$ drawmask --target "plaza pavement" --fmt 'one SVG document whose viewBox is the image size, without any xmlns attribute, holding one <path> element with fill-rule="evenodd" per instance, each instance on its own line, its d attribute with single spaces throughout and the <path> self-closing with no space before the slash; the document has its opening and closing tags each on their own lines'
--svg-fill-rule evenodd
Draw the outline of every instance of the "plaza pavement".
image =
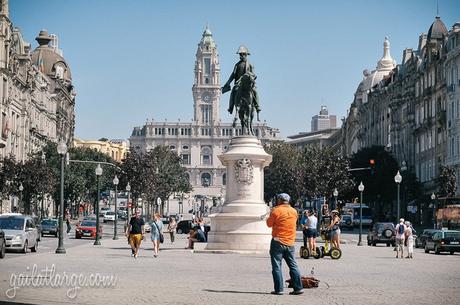
<svg viewBox="0 0 460 305">
<path fill-rule="evenodd" d="M 322 259 L 297 259 L 303 275 L 309 275 L 313 269 L 315 277 L 321 280 L 319 288 L 305 290 L 305 294 L 298 296 L 288 295 L 289 289 L 281 296 L 269 295 L 272 288 L 271 268 L 268 255 L 249 255 L 194 253 L 185 249 L 186 235 L 177 235 L 176 243 L 171 244 L 166 234 L 166 241 L 158 258 L 152 258 L 151 244 L 148 237 L 137 259 L 131 258 L 126 239 L 115 240 L 104 238 L 101 246 L 93 246 L 91 241 L 69 248 L 66 255 L 59 255 L 49 252 L 18 254 L 6 253 L 14 257 L 0 261 L 0 302 L 14 302 L 34 304 L 229 304 L 355 304 L 402 304 L 406 305 L 439 304 L 460 304 L 460 254 L 450 255 L 426 254 L 417 248 L 413 260 L 395 258 L 392 249 L 384 246 L 372 247 L 365 246 L 359 247 L 353 241 L 357 238 L 349 238 L 350 242 L 342 245 L 343 255 L 340 260 L 334 261 L 327 257 Z M 86 276 L 97 273 L 117 276 L 116 286 L 112 288 L 82 288 L 77 291 L 77 296 L 74 300 L 66 296 L 67 288 L 19 288 L 14 299 L 7 298 L 6 292 L 10 287 L 11 274 L 32 273 L 25 268 L 32 268 L 36 263 L 39 270 L 56 265 L 56 274 L 82 274 Z M 288 273 L 285 264 L 282 269 L 286 280 Z M 356 236 L 351 233 L 343 238 Z"/>
</svg>

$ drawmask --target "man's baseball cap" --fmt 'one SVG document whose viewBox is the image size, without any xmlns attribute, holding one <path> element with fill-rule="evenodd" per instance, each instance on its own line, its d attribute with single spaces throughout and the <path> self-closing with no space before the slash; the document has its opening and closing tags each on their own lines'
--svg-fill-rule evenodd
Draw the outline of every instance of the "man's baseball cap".
<svg viewBox="0 0 460 305">
<path fill-rule="evenodd" d="M 284 193 L 281 193 L 277 195 L 277 199 L 282 201 L 285 202 L 290 202 L 290 196 L 288 194 Z"/>
</svg>

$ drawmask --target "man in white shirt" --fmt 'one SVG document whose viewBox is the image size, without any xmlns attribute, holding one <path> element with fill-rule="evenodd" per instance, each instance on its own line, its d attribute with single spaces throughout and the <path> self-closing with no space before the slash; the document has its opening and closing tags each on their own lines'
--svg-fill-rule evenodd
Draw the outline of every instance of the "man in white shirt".
<svg viewBox="0 0 460 305">
<path fill-rule="evenodd" d="M 401 258 L 404 258 L 403 251 L 405 239 L 405 233 L 406 227 L 404 223 L 404 219 L 402 217 L 399 221 L 399 223 L 396 227 L 395 229 L 396 231 L 396 258 L 398 258 L 399 254 L 400 251 L 401 253 Z"/>
</svg>

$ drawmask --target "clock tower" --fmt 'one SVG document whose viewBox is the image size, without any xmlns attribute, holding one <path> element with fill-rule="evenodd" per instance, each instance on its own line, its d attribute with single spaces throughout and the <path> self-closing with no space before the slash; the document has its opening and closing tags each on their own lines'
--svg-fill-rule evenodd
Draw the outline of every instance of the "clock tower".
<svg viewBox="0 0 460 305">
<path fill-rule="evenodd" d="M 212 126 L 220 120 L 219 110 L 220 111 L 219 103 L 221 94 L 220 83 L 220 67 L 218 59 L 218 55 L 216 45 L 213 39 L 212 34 L 208 26 L 207 26 L 198 45 L 195 64 L 195 77 L 194 84 L 192 88 L 194 103 L 194 121 L 195 121 L 202 125 Z"/>
</svg>

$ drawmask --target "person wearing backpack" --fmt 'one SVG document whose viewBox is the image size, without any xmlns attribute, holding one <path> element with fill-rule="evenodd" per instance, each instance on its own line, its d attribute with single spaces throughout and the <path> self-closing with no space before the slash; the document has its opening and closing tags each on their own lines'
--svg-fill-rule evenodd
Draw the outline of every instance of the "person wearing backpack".
<svg viewBox="0 0 460 305">
<path fill-rule="evenodd" d="M 399 256 L 399 252 L 401 252 L 401 258 L 404 258 L 403 251 L 405 239 L 405 235 L 406 227 L 404 223 L 404 219 L 402 217 L 399 221 L 399 223 L 396 227 L 396 258 L 400 257 Z"/>
</svg>

